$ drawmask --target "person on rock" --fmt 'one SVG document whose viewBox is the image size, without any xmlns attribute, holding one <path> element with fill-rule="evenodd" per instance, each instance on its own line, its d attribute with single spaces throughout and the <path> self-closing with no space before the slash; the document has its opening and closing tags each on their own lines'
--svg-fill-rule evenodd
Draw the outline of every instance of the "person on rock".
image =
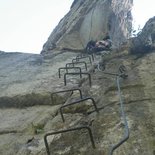
<svg viewBox="0 0 155 155">
<path fill-rule="evenodd" d="M 93 51 L 96 46 L 96 41 L 91 40 L 87 43 L 86 50 L 88 53 L 92 53 Z"/>
<path fill-rule="evenodd" d="M 97 41 L 95 47 L 98 48 L 106 49 L 111 47 L 112 43 L 112 42 L 109 35 L 107 35 L 107 36 L 102 39 L 104 40 Z"/>
<path fill-rule="evenodd" d="M 102 51 L 108 49 L 112 46 L 112 42 L 109 35 L 105 35 L 107 36 L 102 39 L 104 40 L 94 41 L 92 40 L 87 43 L 86 50 L 89 54 L 90 53 Z"/>
</svg>

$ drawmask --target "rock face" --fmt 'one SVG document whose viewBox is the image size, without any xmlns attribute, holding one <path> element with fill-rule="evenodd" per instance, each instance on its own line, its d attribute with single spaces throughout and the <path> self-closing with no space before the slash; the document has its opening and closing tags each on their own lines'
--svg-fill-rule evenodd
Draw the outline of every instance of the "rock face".
<svg viewBox="0 0 155 155">
<path fill-rule="evenodd" d="M 155 48 L 155 17 L 153 17 L 149 19 L 146 23 L 144 27 L 140 33 L 139 32 L 138 36 L 132 39 L 131 38 L 131 43 L 130 47 L 131 49 L 131 53 L 140 54 L 147 53 L 153 51 Z"/>
<path fill-rule="evenodd" d="M 49 103 L 51 99 L 50 98 L 49 91 L 50 93 L 53 89 L 53 85 L 55 90 L 56 90 L 55 84 L 54 86 L 53 84 L 55 80 L 57 80 L 58 69 L 59 67 L 63 67 L 67 62 L 70 62 L 75 55 L 75 53 L 66 52 L 64 53 L 57 51 L 57 54 L 55 55 L 56 51 L 51 54 L 52 58 L 48 57 L 49 58 L 44 58 L 40 55 L 34 54 L 12 53 L 6 53 L 4 52 L 0 54 L 0 67 L 1 65 L 0 82 L 1 89 L 0 98 L 0 107 L 15 107 L 13 106 L 19 107 L 32 106 L 32 102 L 35 102 L 37 104 L 45 104 Z"/>
<path fill-rule="evenodd" d="M 0 155 L 45 155 L 46 151 L 43 138 L 46 133 L 73 128 L 86 126 L 90 128 L 92 132 L 94 141 L 96 148 L 93 148 L 87 130 L 83 130 L 60 134 L 48 137 L 48 142 L 51 154 L 56 155 L 107 155 L 112 145 L 116 144 L 121 140 L 124 135 L 125 130 L 125 126 L 123 118 L 120 112 L 120 105 L 115 76 L 105 74 L 94 67 L 102 58 L 106 63 L 106 68 L 104 72 L 117 73 L 120 65 L 125 65 L 127 69 L 128 77 L 120 80 L 121 91 L 124 103 L 124 109 L 130 131 L 129 139 L 117 149 L 115 150 L 114 154 L 125 155 L 153 155 L 155 152 L 155 141 L 154 137 L 155 131 L 155 109 L 154 102 L 155 90 L 154 76 L 155 72 L 154 65 L 155 54 L 153 53 L 138 59 L 133 55 L 129 55 L 127 51 L 123 51 L 118 53 L 114 52 L 105 56 L 96 55 L 92 66 L 87 58 L 85 60 L 88 65 L 88 71 L 91 75 L 91 86 L 90 88 L 88 76 L 83 75 L 79 82 L 80 77 L 68 76 L 66 86 L 64 86 L 64 80 L 63 76 L 64 72 L 61 72 L 61 79 L 58 78 L 58 68 L 65 66 L 66 63 L 70 62 L 75 58 L 77 54 L 69 52 L 64 53 L 56 51 L 50 57 L 44 59 L 41 64 L 35 62 L 37 55 L 7 54 L 2 52 L 0 64 L 8 64 L 5 69 L 1 71 L 1 85 L 0 110 Z M 99 112 L 96 111 L 91 100 L 88 100 L 63 109 L 63 114 L 65 121 L 63 123 L 60 113 L 60 107 L 65 104 L 66 105 L 80 99 L 79 91 L 75 91 L 73 94 L 67 93 L 54 95 L 54 100 L 51 99 L 51 93 L 56 91 L 72 88 L 80 88 L 83 94 L 83 98 L 90 97 L 94 99 Z M 82 64 L 82 72 L 87 72 Z M 13 62 L 18 60 L 18 64 Z M 92 73 L 92 68 L 94 68 Z"/>
<path fill-rule="evenodd" d="M 131 9 L 133 2 L 133 0 L 84 0 L 86 1 L 80 0 L 75 0 L 72 5 L 69 12 L 64 17 L 53 31 L 46 42 L 43 47 L 42 53 L 49 51 L 55 48 L 60 49 L 66 48 L 71 49 L 77 50 L 78 49 L 84 49 L 89 40 L 98 40 L 103 38 L 108 33 L 110 35 L 114 45 L 117 46 L 122 42 L 126 40 L 129 36 L 132 25 L 131 26 L 132 18 L 131 13 Z"/>
<path fill-rule="evenodd" d="M 62 20 L 52 34 L 44 47 L 47 51 L 42 55 L 0 52 L 0 68 L 1 66 L 0 78 L 0 155 L 43 155 L 47 154 L 44 138 L 45 134 L 70 129 L 74 131 L 52 135 L 47 138 L 50 154 L 55 155 L 108 155 L 112 147 L 123 140 L 124 135 L 128 137 L 127 141 L 123 143 L 112 153 L 115 155 L 155 155 L 155 103 L 155 52 L 150 53 L 139 58 L 135 55 L 131 55 L 128 50 L 112 51 L 102 51 L 100 55 L 96 54 L 92 55 L 85 55 L 75 52 L 54 50 L 50 51 L 49 48 L 54 48 L 55 44 L 67 48 L 81 48 L 79 41 L 75 47 L 75 40 L 81 37 L 82 43 L 88 39 L 90 34 L 91 37 L 101 37 L 96 30 L 103 30 L 99 23 L 105 24 L 102 20 L 106 21 L 111 13 L 115 14 L 111 22 L 118 23 L 117 18 L 121 16 L 120 12 L 124 13 L 124 8 L 129 11 L 130 5 L 132 1 L 111 0 L 107 1 L 94 0 L 88 1 L 75 0 L 71 7 L 71 10 Z M 106 32 L 109 31 L 113 39 L 126 37 L 127 33 L 125 23 L 125 19 L 121 27 L 112 25 L 110 32 L 107 26 Z M 119 83 L 116 80 L 116 75 L 120 74 L 119 67 L 123 65 L 127 68 L 121 68 L 121 71 L 126 71 L 126 78 L 121 77 Z M 92 31 L 86 29 L 87 20 L 92 21 L 91 18 L 95 20 L 98 24 L 92 26 Z M 69 89 L 73 89 L 76 91 L 70 92 L 52 94 L 55 92 Z M 102 15 L 106 18 L 101 19 L 100 12 L 103 8 L 108 10 Z M 154 29 L 148 24 L 153 41 Z M 62 33 L 61 31 L 67 21 L 70 23 Z M 77 11 L 84 16 L 75 16 Z M 128 126 L 129 132 L 129 138 L 126 130 Z M 66 64 L 70 67 L 65 70 Z M 80 76 L 80 68 L 83 74 Z M 124 119 L 125 117 L 127 121 L 127 126 Z M 71 65 L 74 61 L 77 64 Z M 124 4 L 122 9 L 120 4 Z M 73 70 L 73 66 L 78 68 Z M 123 101 L 123 106 L 119 103 Z M 143 33 L 145 36 L 149 33 Z M 120 83 L 120 89 L 117 88 Z M 146 26 L 143 30 L 147 30 Z M 154 22 L 154 19 L 149 20 Z"/>
</svg>

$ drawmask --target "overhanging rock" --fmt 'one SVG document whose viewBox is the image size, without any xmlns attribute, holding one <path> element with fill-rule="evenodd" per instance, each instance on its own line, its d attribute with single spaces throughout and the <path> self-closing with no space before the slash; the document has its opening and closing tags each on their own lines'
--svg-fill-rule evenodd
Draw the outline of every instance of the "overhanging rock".
<svg viewBox="0 0 155 155">
<path fill-rule="evenodd" d="M 42 51 L 42 53 L 49 51 L 55 48 L 59 49 L 63 49 L 65 48 L 70 49 L 77 50 L 85 48 L 86 45 L 89 40 L 98 40 L 103 38 L 108 32 L 114 44 L 114 45 L 118 46 L 121 42 L 125 41 L 129 36 L 132 25 L 131 9 L 133 2 L 132 0 L 84 0 L 86 1 L 80 0 L 76 1 L 74 1 L 70 9 L 70 10 L 59 23 L 50 35 L 47 41 L 44 45 Z"/>
</svg>

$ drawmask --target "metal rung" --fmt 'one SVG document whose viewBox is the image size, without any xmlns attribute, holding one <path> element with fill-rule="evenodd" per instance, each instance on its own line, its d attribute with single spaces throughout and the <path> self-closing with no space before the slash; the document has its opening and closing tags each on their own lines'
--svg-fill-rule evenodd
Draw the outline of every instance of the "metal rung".
<svg viewBox="0 0 155 155">
<path fill-rule="evenodd" d="M 81 62 L 76 62 L 68 63 L 67 62 L 66 67 L 70 67 L 68 66 L 73 65 L 73 68 L 75 64 L 84 64 L 85 66 L 86 72 L 87 70 L 87 63 L 83 61 L 84 62 L 79 61 Z"/>
<path fill-rule="evenodd" d="M 77 57 L 74 59 L 72 59 L 72 62 L 77 62 L 81 59 L 83 59 L 88 58 L 90 63 L 91 64 L 92 64 L 91 57 L 89 56 L 85 56 L 83 57 L 77 58 Z"/>
<path fill-rule="evenodd" d="M 93 148 L 95 149 L 96 148 L 93 136 L 92 132 L 90 127 L 86 126 L 82 126 L 84 127 L 79 127 L 63 130 L 50 133 L 47 133 L 44 137 L 44 141 L 46 149 L 47 155 L 50 155 L 50 151 L 47 139 L 48 135 L 49 136 L 57 134 L 69 132 L 73 131 L 80 130 L 84 129 L 88 131 L 90 138 L 91 143 Z"/>
<path fill-rule="evenodd" d="M 71 96 L 72 95 L 74 91 L 79 91 L 80 96 L 81 100 L 83 98 L 82 94 L 81 89 L 78 88 L 72 89 L 65 90 L 54 92 L 51 94 L 51 99 L 53 104 L 53 95 L 56 94 L 67 92 L 71 92 Z"/>
<path fill-rule="evenodd" d="M 91 86 L 92 85 L 91 81 L 91 77 L 90 73 L 84 73 L 80 72 L 82 73 L 78 72 L 80 73 L 65 73 L 64 76 L 64 85 L 66 86 L 67 83 L 66 78 L 67 75 L 80 75 L 80 78 L 82 74 L 87 75 L 88 75 L 89 79 L 89 85 Z"/>
<path fill-rule="evenodd" d="M 92 53 L 91 55 L 85 54 L 81 54 L 77 56 L 76 59 L 81 58 L 88 56 L 91 56 L 92 57 L 92 61 L 94 61 L 94 55 Z"/>
<path fill-rule="evenodd" d="M 71 106 L 78 103 L 83 102 L 87 100 L 91 100 L 94 106 L 95 111 L 98 112 L 99 112 L 95 101 L 93 98 L 89 97 L 87 98 L 81 99 L 68 104 L 64 105 L 60 107 L 60 111 L 61 117 L 63 122 L 65 122 L 65 119 L 64 118 L 62 109 L 66 107 Z"/>
<path fill-rule="evenodd" d="M 76 67 L 72 66 L 74 67 L 62 67 L 58 69 L 59 77 L 60 79 L 61 76 L 60 71 L 63 69 L 65 69 L 68 74 L 68 69 L 79 69 L 79 72 L 81 73 L 81 67 Z M 80 74 L 80 75 L 81 75 L 81 74 Z"/>
</svg>

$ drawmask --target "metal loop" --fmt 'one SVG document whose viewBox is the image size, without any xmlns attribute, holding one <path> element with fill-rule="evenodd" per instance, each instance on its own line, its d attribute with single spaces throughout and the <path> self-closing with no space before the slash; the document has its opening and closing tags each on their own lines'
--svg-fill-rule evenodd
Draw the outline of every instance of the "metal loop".
<svg viewBox="0 0 155 155">
<path fill-rule="evenodd" d="M 80 72 L 82 73 L 78 72 L 80 73 L 65 73 L 64 76 L 64 85 L 66 86 L 67 83 L 66 78 L 67 75 L 78 75 L 82 76 L 84 73 L 84 75 L 88 75 L 89 81 L 89 85 L 91 86 L 92 85 L 91 78 L 91 74 L 90 73 L 86 73 Z"/>
<path fill-rule="evenodd" d="M 81 58 L 85 58 L 91 56 L 93 62 L 94 60 L 94 54 L 88 54 L 90 55 L 86 54 L 79 54 L 81 55 L 77 55 L 76 59 Z"/>
<path fill-rule="evenodd" d="M 74 65 L 79 64 L 84 64 L 85 66 L 86 72 L 87 70 L 87 63 L 83 61 L 84 62 L 77 62 L 67 63 L 66 66 L 67 67 L 71 65 L 73 65 L 74 68 Z"/>
<path fill-rule="evenodd" d="M 59 91 L 51 93 L 51 100 L 53 104 L 53 95 L 56 94 L 67 92 L 71 92 L 73 94 L 74 91 L 79 91 L 80 96 L 81 100 L 83 98 L 81 89 L 77 88 L 73 89 L 71 89 Z"/>
<path fill-rule="evenodd" d="M 44 141 L 46 149 L 47 155 L 50 155 L 50 151 L 47 139 L 47 137 L 53 135 L 63 133 L 74 131 L 84 129 L 88 131 L 90 138 L 91 143 L 93 148 L 95 149 L 96 148 L 93 136 L 92 132 L 90 127 L 86 126 L 81 126 L 83 127 L 69 128 L 71 129 L 62 130 L 50 133 L 47 133 L 44 137 Z"/>
<path fill-rule="evenodd" d="M 72 59 L 72 63 L 75 62 L 79 62 L 80 59 L 83 59 L 88 58 L 90 63 L 91 64 L 92 64 L 91 57 L 89 56 L 85 56 L 83 57 L 77 57 L 74 59 Z"/>
<path fill-rule="evenodd" d="M 76 67 L 72 66 L 74 67 L 62 67 L 58 69 L 59 78 L 61 78 L 60 70 L 61 71 L 63 69 L 65 69 L 68 74 L 68 69 L 79 69 L 79 72 L 83 72 L 81 71 L 81 67 Z"/>
<path fill-rule="evenodd" d="M 65 122 L 65 119 L 64 118 L 62 109 L 64 109 L 66 107 L 71 106 L 78 103 L 83 102 L 87 100 L 91 100 L 93 104 L 94 108 L 96 112 L 99 112 L 95 101 L 93 98 L 89 97 L 87 98 L 81 99 L 68 104 L 61 106 L 59 110 L 60 110 L 61 117 L 63 122 Z"/>
</svg>

